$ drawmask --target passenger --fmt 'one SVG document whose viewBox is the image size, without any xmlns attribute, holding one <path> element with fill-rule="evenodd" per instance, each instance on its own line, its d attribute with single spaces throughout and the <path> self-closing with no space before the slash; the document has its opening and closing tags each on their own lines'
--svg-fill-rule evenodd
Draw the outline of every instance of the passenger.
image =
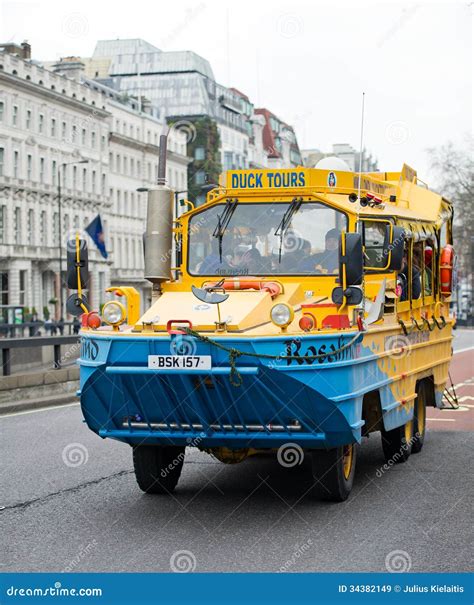
<svg viewBox="0 0 474 605">
<path fill-rule="evenodd" d="M 323 252 L 315 254 L 301 260 L 298 267 L 298 273 L 308 273 L 331 274 L 337 273 L 339 264 L 339 255 L 338 251 L 340 232 L 337 228 L 333 228 L 326 233 L 325 240 L 325 249 Z"/>
<path fill-rule="evenodd" d="M 308 241 L 297 236 L 292 232 L 286 234 L 284 241 L 284 253 L 281 260 L 281 273 L 294 273 L 298 272 L 298 268 L 300 263 L 311 254 L 311 242 Z"/>
<path fill-rule="evenodd" d="M 402 279 L 401 280 L 402 292 L 400 297 L 400 301 L 404 301 L 408 300 L 408 276 L 409 276 L 407 251 L 404 252 L 403 262 L 402 269 L 399 275 Z M 412 264 L 412 282 L 411 286 L 412 294 L 412 300 L 420 298 L 421 294 L 421 283 L 420 272 L 414 261 Z"/>
</svg>

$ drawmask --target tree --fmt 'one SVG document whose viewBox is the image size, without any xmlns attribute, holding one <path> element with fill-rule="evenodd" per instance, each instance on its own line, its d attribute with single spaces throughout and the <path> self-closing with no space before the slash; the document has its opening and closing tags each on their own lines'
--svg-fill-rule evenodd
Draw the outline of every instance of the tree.
<svg viewBox="0 0 474 605">
<path fill-rule="evenodd" d="M 437 190 L 454 204 L 454 216 L 453 227 L 455 248 L 457 253 L 460 273 L 460 277 L 472 282 L 473 260 L 472 242 L 474 222 L 474 213 L 473 209 L 474 197 L 474 140 L 470 137 L 463 146 L 457 146 L 451 141 L 442 146 L 427 150 L 431 158 L 431 166 L 437 176 Z"/>
</svg>

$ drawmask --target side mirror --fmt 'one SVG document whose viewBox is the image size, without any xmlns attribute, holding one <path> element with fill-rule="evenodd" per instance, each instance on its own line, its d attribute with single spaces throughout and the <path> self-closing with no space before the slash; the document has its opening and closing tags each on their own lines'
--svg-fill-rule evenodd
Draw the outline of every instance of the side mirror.
<svg viewBox="0 0 474 605">
<path fill-rule="evenodd" d="M 335 287 L 332 292 L 332 300 L 334 304 L 341 305 L 344 301 L 344 296 L 348 305 L 358 305 L 362 302 L 363 296 L 362 290 L 358 287 L 349 287 L 345 290 L 341 287 Z"/>
<path fill-rule="evenodd" d="M 402 269 L 404 248 L 405 232 L 404 228 L 398 226 L 388 225 L 386 227 L 384 242 L 384 257 L 389 259 L 389 263 L 387 269 L 389 271 L 399 271 Z"/>
<path fill-rule="evenodd" d="M 339 250 L 339 278 L 343 288 L 361 285 L 363 280 L 363 269 L 364 265 L 363 256 L 362 237 L 360 233 L 347 233 L 343 232 L 340 237 Z"/>
<path fill-rule="evenodd" d="M 89 281 L 88 258 L 87 242 L 83 239 L 72 239 L 67 241 L 67 285 L 69 289 L 75 290 L 79 289 L 79 274 L 80 276 L 80 288 L 86 289 Z"/>
</svg>

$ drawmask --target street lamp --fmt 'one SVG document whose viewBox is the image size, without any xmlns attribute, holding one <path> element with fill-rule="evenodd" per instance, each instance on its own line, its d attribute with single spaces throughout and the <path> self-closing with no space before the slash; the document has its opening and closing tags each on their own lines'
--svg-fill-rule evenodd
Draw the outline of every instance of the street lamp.
<svg viewBox="0 0 474 605">
<path fill-rule="evenodd" d="M 59 284 L 60 306 L 60 320 L 63 316 L 64 302 L 62 278 L 62 239 L 61 235 L 62 217 L 61 180 L 61 170 L 64 170 L 63 175 L 65 178 L 65 168 L 70 165 L 74 165 L 88 163 L 88 159 L 78 160 L 78 161 L 63 163 L 59 164 L 57 172 L 58 180 L 57 194 L 58 196 L 58 221 L 59 225 L 58 242 L 59 268 Z"/>
</svg>

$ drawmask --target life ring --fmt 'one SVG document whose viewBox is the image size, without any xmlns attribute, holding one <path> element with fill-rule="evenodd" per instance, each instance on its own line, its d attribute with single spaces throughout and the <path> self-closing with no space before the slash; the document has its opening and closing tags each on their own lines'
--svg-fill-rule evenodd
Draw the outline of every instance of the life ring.
<svg viewBox="0 0 474 605">
<path fill-rule="evenodd" d="M 453 286 L 453 273 L 455 257 L 454 247 L 448 243 L 442 250 L 440 258 L 440 287 L 442 295 L 451 295 Z"/>
<path fill-rule="evenodd" d="M 271 297 L 274 298 L 283 292 L 282 284 L 274 281 L 266 281 L 235 278 L 233 279 L 225 280 L 221 287 L 226 290 L 255 290 L 270 292 Z M 209 282 L 205 282 L 204 287 L 211 285 Z"/>
</svg>

